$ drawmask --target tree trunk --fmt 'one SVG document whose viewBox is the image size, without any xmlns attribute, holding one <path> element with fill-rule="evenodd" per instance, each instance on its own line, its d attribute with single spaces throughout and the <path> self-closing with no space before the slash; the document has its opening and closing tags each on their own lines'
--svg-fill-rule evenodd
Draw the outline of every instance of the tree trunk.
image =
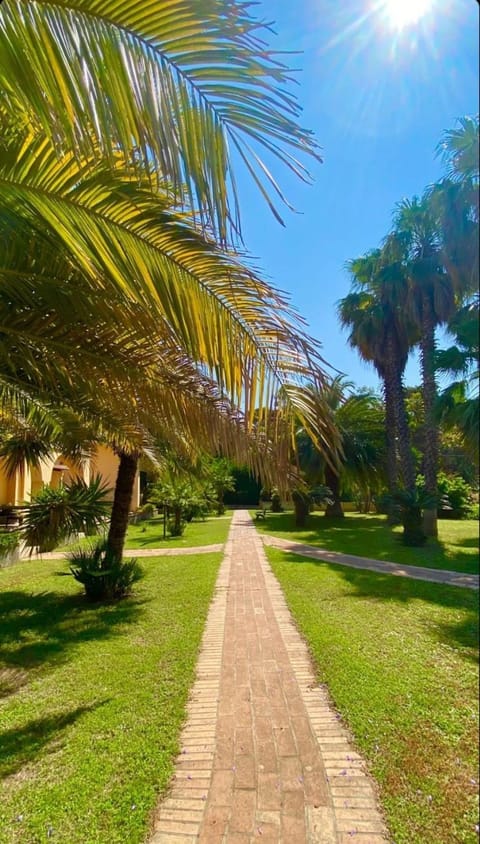
<svg viewBox="0 0 480 844">
<path fill-rule="evenodd" d="M 427 494 L 436 498 L 438 492 L 437 483 L 438 461 L 438 427 L 435 417 L 435 405 L 437 393 L 435 375 L 435 323 L 429 298 L 425 293 L 422 304 L 422 332 L 420 353 L 423 387 L 423 395 L 425 416 L 424 465 L 425 487 Z M 438 537 L 437 512 L 437 506 L 424 512 L 424 531 L 427 536 Z"/>
<path fill-rule="evenodd" d="M 295 520 L 295 526 L 300 528 L 305 526 L 310 510 L 310 499 L 308 495 L 297 490 L 292 493 L 292 499 L 294 504 Z"/>
<path fill-rule="evenodd" d="M 325 517 L 332 518 L 343 518 L 344 514 L 340 498 L 340 479 L 338 474 L 326 463 L 325 470 L 325 480 L 326 486 L 328 486 L 332 493 L 333 501 L 331 504 L 327 504 L 325 512 Z"/>
<path fill-rule="evenodd" d="M 395 409 L 395 399 L 390 380 L 382 373 L 384 384 L 385 418 L 386 464 L 388 492 L 390 499 L 388 506 L 388 510 L 387 523 L 392 526 L 398 523 L 398 518 L 397 509 L 393 498 L 398 488 L 398 470 L 397 447 L 397 429 Z"/>
<path fill-rule="evenodd" d="M 396 428 L 394 398 L 389 380 L 384 379 L 385 422 L 386 429 L 385 433 L 386 439 L 386 463 L 388 492 L 393 497 L 398 485 L 398 471 L 397 460 L 396 437 Z"/>
<path fill-rule="evenodd" d="M 118 558 L 122 557 L 128 523 L 130 508 L 138 462 L 138 455 L 132 455 L 120 452 L 120 460 L 115 487 L 114 499 L 107 542 L 109 550 Z"/>
<path fill-rule="evenodd" d="M 402 475 L 405 488 L 411 491 L 415 490 L 415 473 L 408 421 L 405 404 L 403 383 L 402 378 L 403 372 L 398 363 L 398 356 L 396 351 L 394 338 L 390 336 L 387 348 L 387 363 L 385 369 L 385 379 L 388 383 L 388 390 L 391 394 L 394 410 L 395 427 L 398 439 L 398 448 L 401 464 Z"/>
</svg>

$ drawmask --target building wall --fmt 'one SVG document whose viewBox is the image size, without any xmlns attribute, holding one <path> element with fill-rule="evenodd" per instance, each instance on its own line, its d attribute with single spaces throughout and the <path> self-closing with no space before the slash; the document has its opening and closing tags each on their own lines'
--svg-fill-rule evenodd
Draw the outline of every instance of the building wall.
<svg viewBox="0 0 480 844">
<path fill-rule="evenodd" d="M 8 478 L 3 462 L 0 459 L 0 505 L 19 505 L 28 500 L 45 485 L 55 488 L 63 481 L 67 483 L 77 478 L 82 478 L 88 483 L 95 474 L 100 474 L 110 488 L 109 500 L 113 501 L 114 488 L 118 470 L 119 460 L 112 450 L 103 446 L 99 446 L 94 457 L 86 461 L 80 466 L 75 465 L 61 454 L 54 455 L 50 458 L 43 460 L 38 467 L 31 470 L 26 467 L 23 473 L 17 471 L 14 477 Z M 130 509 L 135 510 L 140 505 L 140 494 L 139 473 L 137 471 Z M 66 467 L 61 470 L 54 469 L 57 466 Z"/>
</svg>

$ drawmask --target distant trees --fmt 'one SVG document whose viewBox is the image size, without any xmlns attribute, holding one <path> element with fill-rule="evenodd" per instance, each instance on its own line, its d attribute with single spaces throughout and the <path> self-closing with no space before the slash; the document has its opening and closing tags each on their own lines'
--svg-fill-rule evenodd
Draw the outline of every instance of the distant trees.
<svg viewBox="0 0 480 844">
<path fill-rule="evenodd" d="M 363 358 L 373 364 L 383 382 L 386 412 L 388 485 L 391 493 L 402 493 L 404 503 L 415 498 L 415 472 L 402 378 L 409 351 L 419 345 L 422 376 L 423 436 L 421 459 L 425 491 L 423 530 L 426 535 L 437 535 L 436 508 L 439 456 L 439 419 L 457 426 L 473 454 L 478 452 L 478 392 L 473 385 L 478 382 L 478 265 L 479 219 L 478 118 L 463 118 L 455 129 L 445 132 L 438 150 L 446 163 L 447 177 L 426 191 L 422 198 L 402 201 L 396 208 L 393 227 L 380 248 L 350 262 L 348 267 L 352 277 L 352 291 L 338 304 L 340 323 L 349 330 L 349 342 Z M 436 328 L 445 325 L 458 342 L 448 350 L 438 352 L 436 346 Z M 440 403 L 437 393 L 437 371 L 461 377 L 443 392 Z"/>
</svg>

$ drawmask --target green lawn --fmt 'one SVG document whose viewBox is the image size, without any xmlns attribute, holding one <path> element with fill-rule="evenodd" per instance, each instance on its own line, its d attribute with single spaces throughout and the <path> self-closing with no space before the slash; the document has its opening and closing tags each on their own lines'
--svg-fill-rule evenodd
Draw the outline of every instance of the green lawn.
<svg viewBox="0 0 480 844">
<path fill-rule="evenodd" d="M 439 540 L 430 540 L 422 548 L 412 548 L 402 545 L 399 540 L 403 528 L 397 527 L 392 530 L 386 523 L 386 517 L 347 513 L 343 519 L 326 519 L 323 513 L 315 512 L 310 515 L 308 527 L 304 529 L 295 529 L 293 513 L 268 514 L 265 522 L 255 522 L 261 532 L 322 547 L 328 550 L 394 562 L 402 564 L 471 573 L 479 573 L 479 522 L 464 520 L 439 520 Z"/>
<path fill-rule="evenodd" d="M 127 532 L 125 549 L 154 548 L 182 548 L 224 543 L 228 534 L 232 513 L 230 512 L 220 517 L 208 517 L 205 521 L 195 520 L 187 524 L 183 536 L 173 538 L 168 536 L 163 537 L 163 518 L 159 517 L 134 525 L 130 525 Z M 95 537 L 88 537 L 69 545 L 61 546 L 58 550 L 87 545 L 95 541 Z"/>
<path fill-rule="evenodd" d="M 52 841 L 63 844 L 136 844 L 144 841 L 153 807 L 169 780 L 188 693 L 193 679 L 199 644 L 221 557 L 219 553 L 194 556 L 144 559 L 141 564 L 146 574 L 131 598 L 105 606 L 87 605 L 73 579 L 56 575 L 64 567 L 60 561 L 25 562 L 0 571 L 0 778 L 0 841 L 4 844 L 41 844 Z"/>
<path fill-rule="evenodd" d="M 356 743 L 369 762 L 381 789 L 382 800 L 395 844 L 447 844 L 477 841 L 478 737 L 478 594 L 470 590 L 398 578 L 321 563 L 275 549 L 268 549 L 268 556 L 301 631 L 309 645 L 317 667 L 319 681 L 327 684 L 336 706 L 353 731 Z"/>
</svg>

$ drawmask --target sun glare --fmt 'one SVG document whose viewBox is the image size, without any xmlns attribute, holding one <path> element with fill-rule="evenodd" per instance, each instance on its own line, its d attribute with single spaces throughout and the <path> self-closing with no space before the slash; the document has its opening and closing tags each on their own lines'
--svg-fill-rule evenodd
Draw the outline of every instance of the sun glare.
<svg viewBox="0 0 480 844">
<path fill-rule="evenodd" d="M 400 31 L 407 27 L 414 25 L 428 12 L 432 4 L 432 0 L 384 0 L 382 6 L 386 17 L 391 27 L 396 30 Z"/>
</svg>

